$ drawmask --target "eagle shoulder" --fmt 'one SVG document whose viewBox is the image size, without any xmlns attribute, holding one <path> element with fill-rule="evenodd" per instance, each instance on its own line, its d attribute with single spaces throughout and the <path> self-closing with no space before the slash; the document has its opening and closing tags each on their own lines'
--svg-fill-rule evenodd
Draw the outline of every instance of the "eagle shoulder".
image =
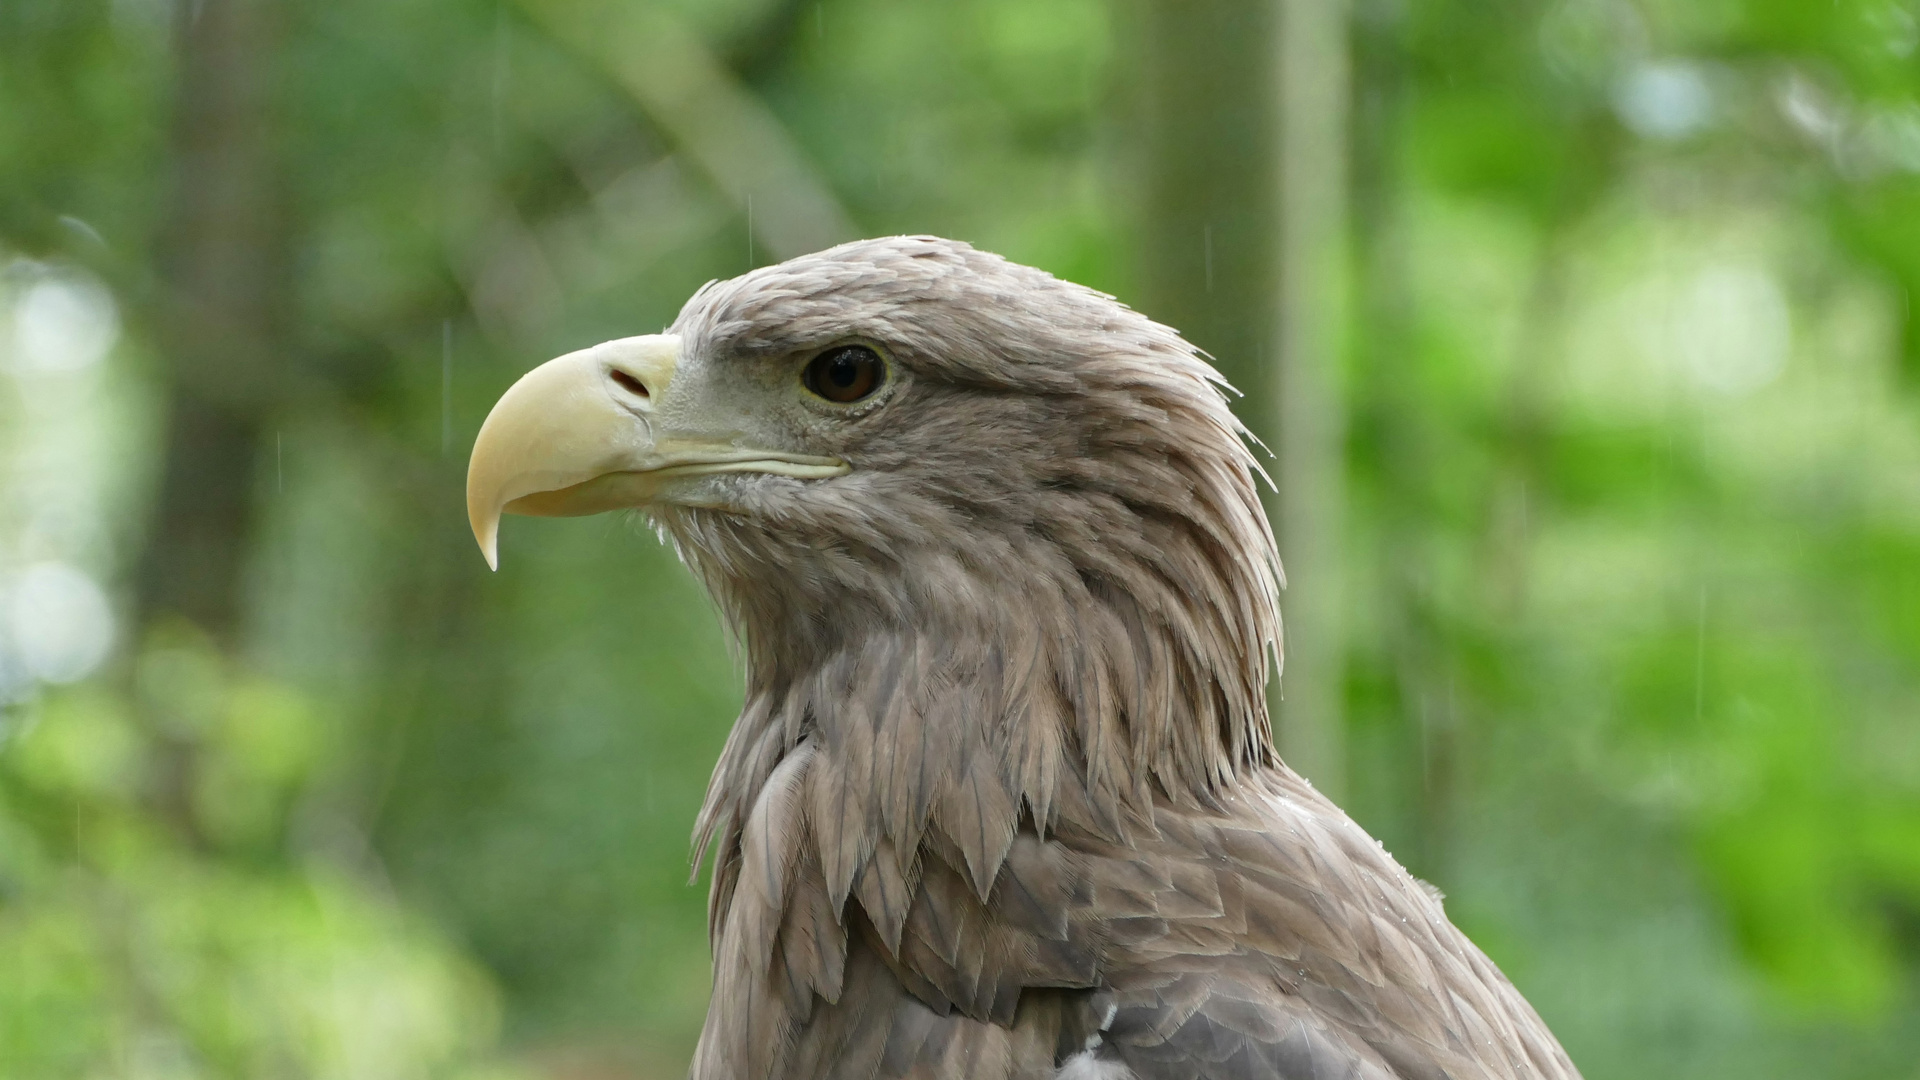
<svg viewBox="0 0 1920 1080">
<path fill-rule="evenodd" d="M 1125 840 L 1065 824 L 1041 836 L 1027 822 L 1017 831 L 985 896 L 975 887 L 962 846 L 933 822 L 910 857 L 873 849 L 838 904 L 809 833 L 806 782 L 816 754 L 805 742 L 775 768 L 721 863 L 730 902 L 717 938 L 715 998 L 692 1073 L 694 1077 L 1102 1077 L 1468 1078 L 1571 1080 L 1578 1074 L 1537 1016 L 1491 962 L 1448 922 L 1437 900 L 1341 812 L 1283 767 L 1247 777 L 1212 810 L 1156 803 L 1150 824 Z"/>
</svg>

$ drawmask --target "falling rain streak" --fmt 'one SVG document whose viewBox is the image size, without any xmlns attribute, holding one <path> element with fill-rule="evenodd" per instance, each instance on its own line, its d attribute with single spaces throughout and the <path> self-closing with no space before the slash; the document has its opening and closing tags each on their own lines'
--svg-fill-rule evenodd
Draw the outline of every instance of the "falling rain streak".
<svg viewBox="0 0 1920 1080">
<path fill-rule="evenodd" d="M 1699 590 L 1697 606 L 1694 684 L 1694 721 L 1697 728 L 1704 716 L 1708 607 L 1707 587 L 1703 584 Z"/>
<path fill-rule="evenodd" d="M 1204 283 L 1205 291 L 1209 293 L 1213 292 L 1213 250 L 1211 225 L 1206 225 L 1203 229 L 1203 245 Z"/>
<path fill-rule="evenodd" d="M 452 430 L 453 326 L 451 319 L 443 320 L 441 370 L 441 431 L 440 448 L 441 456 L 445 457 L 450 452 L 452 441 Z"/>
</svg>

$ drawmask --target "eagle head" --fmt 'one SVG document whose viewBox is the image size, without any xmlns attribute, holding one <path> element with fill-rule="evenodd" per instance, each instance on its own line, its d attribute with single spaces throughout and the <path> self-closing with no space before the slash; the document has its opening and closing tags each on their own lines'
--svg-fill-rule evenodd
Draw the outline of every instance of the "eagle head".
<svg viewBox="0 0 1920 1080">
<path fill-rule="evenodd" d="M 927 236 L 858 241 L 701 287 L 666 333 L 611 341 L 555 359 L 527 374 L 504 395 L 478 434 L 469 471 L 468 508 L 475 535 L 493 565 L 501 514 L 570 515 L 639 508 L 714 594 L 748 653 L 749 713 L 789 742 L 855 708 L 876 729 L 895 711 L 960 709 L 1002 760 L 1007 786 L 1045 821 L 1061 774 L 1077 775 L 1085 792 L 1202 798 L 1239 767 L 1271 757 L 1263 689 L 1279 637 L 1279 569 L 1243 428 L 1227 407 L 1221 378 L 1181 336 L 1105 295 L 957 242 Z"/>
</svg>

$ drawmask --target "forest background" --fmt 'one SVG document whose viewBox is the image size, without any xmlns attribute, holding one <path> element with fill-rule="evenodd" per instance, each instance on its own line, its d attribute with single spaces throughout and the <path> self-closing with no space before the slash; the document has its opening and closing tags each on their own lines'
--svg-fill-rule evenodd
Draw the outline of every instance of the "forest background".
<svg viewBox="0 0 1920 1080">
<path fill-rule="evenodd" d="M 1392 849 L 1533 1000 L 1590 1078 L 1920 1078 L 1920 331 L 1920 10 L 1912 0 L 643 0 L 0 0 L 0 1073 L 8 1077 L 645 1078 L 683 1073 L 705 1004 L 704 888 L 688 884 L 688 827 L 740 691 L 718 619 L 666 549 L 630 520 L 509 520 L 500 574 L 487 573 L 462 515 L 465 453 L 491 402 L 522 370 L 568 349 L 662 327 L 698 284 L 854 236 L 923 231 L 954 236 L 1104 290 L 1189 334 L 1245 393 L 1237 408 L 1273 452 L 1274 509 L 1291 578 L 1283 751 Z"/>
</svg>

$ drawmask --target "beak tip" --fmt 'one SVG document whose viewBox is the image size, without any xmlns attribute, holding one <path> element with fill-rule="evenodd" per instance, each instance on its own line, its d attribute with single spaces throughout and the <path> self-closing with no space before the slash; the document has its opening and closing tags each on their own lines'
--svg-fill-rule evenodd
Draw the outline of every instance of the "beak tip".
<svg viewBox="0 0 1920 1080">
<path fill-rule="evenodd" d="M 486 520 L 476 516 L 471 522 L 475 538 L 489 569 L 498 572 L 498 519 L 497 515 Z"/>
</svg>

